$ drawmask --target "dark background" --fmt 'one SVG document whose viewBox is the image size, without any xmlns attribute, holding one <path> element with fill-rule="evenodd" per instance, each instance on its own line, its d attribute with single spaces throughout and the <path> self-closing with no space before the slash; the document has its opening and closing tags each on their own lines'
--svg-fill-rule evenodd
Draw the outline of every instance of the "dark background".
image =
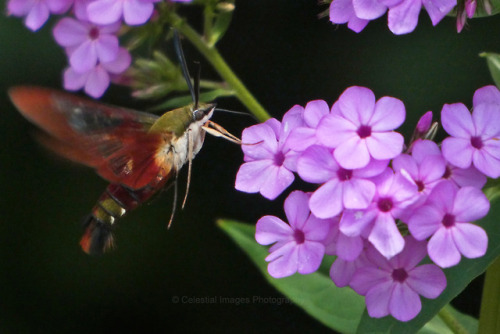
<svg viewBox="0 0 500 334">
<path fill-rule="evenodd" d="M 222 216 L 252 223 L 265 214 L 282 215 L 282 202 L 286 194 L 271 203 L 257 195 L 240 193 L 233 189 L 235 175 L 242 160 L 242 153 L 237 146 L 215 138 L 208 138 L 203 149 L 194 161 L 190 195 L 186 209 L 178 212 L 172 229 L 166 229 L 171 210 L 172 193 L 168 192 L 126 216 L 116 234 L 118 249 L 101 257 L 88 257 L 78 247 L 81 229 L 80 221 L 90 210 L 106 185 L 93 171 L 54 159 L 36 144 L 31 136 L 33 127 L 16 112 L 6 97 L 6 88 L 25 83 L 61 88 L 61 72 L 66 65 L 64 53 L 52 40 L 50 28 L 54 21 L 35 34 L 27 30 L 19 19 L 0 16 L 0 332 L 61 333 L 103 333 L 125 328 L 129 331 L 148 330 L 195 332 L 322 331 L 328 330 L 292 304 L 260 303 L 229 304 L 183 303 L 182 298 L 246 298 L 281 297 L 263 278 L 246 256 L 216 226 L 214 221 Z M 378 97 L 389 95 L 403 100 L 407 109 L 407 121 L 401 130 L 408 136 L 420 115 L 429 110 L 438 115 L 443 104 L 461 101 L 470 106 L 474 90 L 492 82 L 484 59 L 477 57 L 481 51 L 500 52 L 500 43 L 494 32 L 500 31 L 500 17 L 473 20 L 461 34 L 456 34 L 454 18 L 446 18 L 436 27 L 432 27 L 427 14 L 422 11 L 418 28 L 409 35 L 395 36 L 387 29 L 385 17 L 370 23 L 360 35 L 348 30 L 346 26 L 335 26 L 316 16 L 325 9 L 312 0 L 237 1 L 232 25 L 219 45 L 220 52 L 263 106 L 278 118 L 292 106 L 321 98 L 332 104 L 345 88 L 355 84 L 370 87 Z M 471 314 L 477 314 L 480 296 L 479 281 L 454 303 L 461 309 Z M 239 136 L 243 128 L 252 124 L 251 119 L 232 115 L 216 115 L 213 119 Z M 142 106 L 132 101 L 124 90 L 112 88 L 104 99 L 112 104 Z M 221 108 L 245 110 L 235 99 L 220 99 L 218 103 Z M 186 46 L 186 58 L 201 59 L 192 49 Z M 202 72 L 216 80 L 212 70 L 205 65 Z M 195 19 L 199 16 L 195 8 L 185 12 Z M 181 298 L 179 303 L 172 303 L 173 296 Z"/>
</svg>

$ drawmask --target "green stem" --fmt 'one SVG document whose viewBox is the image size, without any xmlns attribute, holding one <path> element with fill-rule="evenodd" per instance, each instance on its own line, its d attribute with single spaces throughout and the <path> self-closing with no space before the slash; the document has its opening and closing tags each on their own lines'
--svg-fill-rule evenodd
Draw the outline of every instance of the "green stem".
<svg viewBox="0 0 500 334">
<path fill-rule="evenodd" d="M 485 282 L 484 282 L 481 306 L 479 321 L 479 328 L 478 333 L 483 334 L 495 334 L 500 332 L 500 258 L 497 258 L 489 267 L 486 272 Z"/>
<path fill-rule="evenodd" d="M 456 319 L 446 307 L 444 307 L 439 311 L 438 315 L 441 319 L 453 333 L 458 334 L 468 334 L 468 332 Z"/>
<path fill-rule="evenodd" d="M 227 82 L 230 87 L 234 90 L 237 97 L 250 111 L 259 121 L 263 122 L 271 117 L 266 111 L 246 88 L 236 75 L 226 63 L 215 47 L 208 47 L 200 35 L 193 29 L 180 17 L 175 13 L 170 12 L 169 20 L 174 28 L 179 30 L 198 50 L 212 65 L 223 79 Z"/>
</svg>

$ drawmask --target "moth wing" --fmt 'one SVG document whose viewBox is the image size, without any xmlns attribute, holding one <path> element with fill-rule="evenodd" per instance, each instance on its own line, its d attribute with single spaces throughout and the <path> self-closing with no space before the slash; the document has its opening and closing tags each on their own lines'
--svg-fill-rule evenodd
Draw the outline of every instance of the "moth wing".
<svg viewBox="0 0 500 334">
<path fill-rule="evenodd" d="M 171 135 L 167 133 L 160 134 L 147 132 L 158 116 L 125 108 L 113 107 L 67 93 L 49 89 L 36 87 L 16 87 L 9 90 L 10 98 L 23 116 L 46 132 L 39 137 L 41 142 L 50 149 L 62 156 L 79 163 L 95 168 L 99 175 L 111 182 L 123 184 L 133 189 L 139 189 L 171 174 L 172 164 L 167 160 L 157 161 L 156 157 L 157 151 L 171 139 Z"/>
</svg>

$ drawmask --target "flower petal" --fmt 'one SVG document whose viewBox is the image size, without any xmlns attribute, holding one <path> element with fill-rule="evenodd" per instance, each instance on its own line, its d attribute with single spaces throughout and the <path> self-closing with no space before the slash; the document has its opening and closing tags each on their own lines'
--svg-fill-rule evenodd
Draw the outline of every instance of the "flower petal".
<svg viewBox="0 0 500 334">
<path fill-rule="evenodd" d="M 127 0 L 123 5 L 123 13 L 124 21 L 129 25 L 141 25 L 148 21 L 153 13 L 154 7 L 153 3 L 146 2 L 138 0 Z"/>
<path fill-rule="evenodd" d="M 404 34 L 411 32 L 414 30 L 418 22 L 418 18 L 422 5 L 421 0 L 405 0 L 397 5 L 389 9 L 388 18 L 388 24 L 390 31 L 397 35 Z"/>
<path fill-rule="evenodd" d="M 68 67 L 64 72 L 63 79 L 64 77 L 64 88 L 67 90 L 71 91 L 75 91 L 80 89 L 83 88 L 87 80 L 88 74 L 89 73 L 83 73 L 83 74 L 75 72 L 71 67 Z"/>
<path fill-rule="evenodd" d="M 101 66 L 107 70 L 109 72 L 113 74 L 119 74 L 123 72 L 127 69 L 128 69 L 131 63 L 132 59 L 130 54 L 127 49 L 123 48 L 119 48 L 116 58 L 112 61 L 108 62 L 101 62 Z"/>
<path fill-rule="evenodd" d="M 277 123 L 278 127 L 281 124 L 275 119 L 270 119 L 264 123 L 251 126 L 242 131 L 242 143 L 243 141 L 242 149 L 245 155 L 245 159 L 259 160 L 273 157 L 275 152 L 278 150 L 278 134 L 274 131 L 273 123 Z"/>
<path fill-rule="evenodd" d="M 287 224 L 277 217 L 267 215 L 258 220 L 256 227 L 255 238 L 258 243 L 262 245 L 267 245 L 283 240 L 292 240 L 293 232 L 292 228 Z"/>
<path fill-rule="evenodd" d="M 457 0 L 422 0 L 423 5 L 428 13 L 434 26 L 442 20 L 457 4 Z"/>
<path fill-rule="evenodd" d="M 428 243 L 428 254 L 432 261 L 442 268 L 445 268 L 453 266 L 459 263 L 461 258 L 460 252 L 458 250 L 453 239 L 452 233 L 449 229 L 442 227 L 432 236 Z"/>
<path fill-rule="evenodd" d="M 285 277 L 290 276 L 297 272 L 298 264 L 298 250 L 294 243 L 290 242 L 284 247 L 282 249 L 286 247 L 283 251 L 284 254 L 278 258 L 274 259 L 273 261 L 268 264 L 268 271 L 271 276 L 275 278 L 281 278 Z"/>
<path fill-rule="evenodd" d="M 426 298 L 433 299 L 438 297 L 444 290 L 447 284 L 446 277 L 441 269 L 435 265 L 431 264 L 426 264 L 416 267 L 409 272 L 409 276 L 406 281 L 409 286 L 419 294 Z"/>
<path fill-rule="evenodd" d="M 423 206 L 416 210 L 414 212 L 407 222 L 409 230 L 416 240 L 423 240 L 427 238 L 436 232 L 441 225 L 443 214 L 434 207 L 426 205 L 428 206 Z"/>
<path fill-rule="evenodd" d="M 371 290 L 376 287 L 381 285 L 384 286 L 388 284 L 392 285 L 392 280 L 390 276 L 390 272 L 377 268 L 370 263 L 358 267 L 352 278 L 350 286 L 360 295 L 366 295 Z M 389 298 L 389 296 L 386 297 Z"/>
<path fill-rule="evenodd" d="M 464 187 L 459 189 L 456 195 L 453 208 L 453 213 L 456 217 L 456 221 L 461 222 L 471 222 L 483 218 L 488 212 L 490 207 L 490 203 L 489 201 L 482 191 L 474 187 Z"/>
<path fill-rule="evenodd" d="M 403 102 L 398 99 L 391 97 L 386 96 L 379 99 L 376 103 L 374 112 L 370 122 L 373 131 L 390 131 L 395 129 L 399 127 L 404 122 L 406 113 L 405 108 Z"/>
<path fill-rule="evenodd" d="M 368 125 L 374 112 L 375 104 L 375 95 L 370 89 L 363 87 L 353 86 L 346 89 L 341 95 L 338 100 L 338 107 L 343 117 L 358 126 L 363 125 Z"/>
<path fill-rule="evenodd" d="M 381 254 L 387 258 L 390 258 L 402 251 L 404 247 L 404 240 L 396 225 L 393 217 L 389 214 L 379 214 L 375 220 L 373 227 L 368 238 L 370 242 Z"/>
<path fill-rule="evenodd" d="M 76 20 L 72 18 L 65 17 L 59 21 L 53 30 L 53 34 L 55 39 L 58 44 L 64 47 L 69 47 L 78 45 L 82 43 L 87 39 L 88 35 L 88 27 L 83 22 Z"/>
<path fill-rule="evenodd" d="M 94 44 L 89 40 L 81 44 L 71 53 L 70 57 L 70 61 L 71 67 L 73 67 L 76 71 L 81 73 L 89 71 L 95 67 L 97 63 L 97 54 Z"/>
<path fill-rule="evenodd" d="M 348 169 L 353 169 L 362 168 L 368 165 L 370 161 L 370 154 L 365 140 L 363 140 L 358 137 L 354 137 L 343 143 L 338 147 L 334 151 L 334 156 L 336 160 L 343 168 Z"/>
<path fill-rule="evenodd" d="M 392 291 L 394 287 L 393 282 L 389 280 L 381 284 L 376 285 L 367 292 L 365 299 L 367 310 L 370 317 L 375 318 L 380 318 L 385 316 L 390 313 L 389 308 L 390 300 L 392 295 Z"/>
<path fill-rule="evenodd" d="M 445 104 L 442 109 L 441 114 L 441 121 L 443 127 L 447 133 L 454 137 L 469 139 L 475 132 L 474 125 L 471 114 L 465 105 L 461 103 L 457 103 L 453 104 Z"/>
<path fill-rule="evenodd" d="M 266 181 L 268 176 L 268 171 L 272 165 L 271 161 L 267 160 L 259 160 L 245 163 L 241 165 L 237 173 L 235 184 L 235 189 L 244 192 L 250 193 L 254 193 L 259 192 L 261 188 Z"/>
<path fill-rule="evenodd" d="M 297 164 L 297 170 L 300 177 L 304 180 L 311 183 L 323 183 L 335 176 L 335 174 L 339 167 L 337 163 L 336 163 L 330 150 L 322 146 L 315 145 L 310 147 L 305 151 L 302 154 L 298 159 Z"/>
<path fill-rule="evenodd" d="M 287 219 L 290 225 L 295 229 L 302 229 L 308 218 L 310 213 L 308 205 L 309 197 L 307 194 L 301 191 L 294 191 L 287 197 L 284 203 L 284 208 Z"/>
<path fill-rule="evenodd" d="M 395 284 L 391 298 L 390 297 L 389 308 L 390 314 L 396 319 L 400 321 L 408 321 L 412 319 L 420 312 L 421 308 L 421 301 L 419 295 L 405 284 Z"/>
<path fill-rule="evenodd" d="M 447 161 L 456 166 L 462 168 L 467 168 L 471 166 L 472 160 L 472 155 L 474 150 L 471 145 L 469 140 L 461 138 L 449 137 L 442 142 L 442 149 L 443 155 Z"/>
<path fill-rule="evenodd" d="M 97 54 L 98 58 L 103 62 L 109 62 L 113 61 L 117 58 L 119 49 L 119 45 L 118 38 L 113 35 L 103 35 L 98 38 L 95 42 L 95 47 Z"/>
<path fill-rule="evenodd" d="M 312 273 L 316 271 L 320 266 L 325 252 L 325 248 L 323 244 L 319 242 L 313 242 L 309 241 L 302 244 L 298 246 L 298 267 L 297 271 L 303 275 Z"/>
<path fill-rule="evenodd" d="M 355 13 L 357 17 L 363 19 L 372 20 L 377 18 L 381 16 L 386 12 L 387 8 L 386 6 L 382 5 L 376 0 L 353 0 L 353 6 Z"/>
<path fill-rule="evenodd" d="M 294 174 L 286 168 L 282 167 L 271 166 L 265 173 L 268 173 L 267 178 L 260 190 L 261 195 L 268 199 L 272 200 L 279 196 L 288 186 L 293 183 L 294 179 Z"/>
<path fill-rule="evenodd" d="M 371 181 L 363 179 L 354 179 L 354 178 L 349 181 L 343 182 L 344 185 L 343 190 L 343 206 L 348 209 L 363 209 L 367 208 L 372 201 L 374 197 L 376 189 L 375 184 Z"/>
<path fill-rule="evenodd" d="M 108 73 L 100 66 L 98 66 L 89 72 L 89 75 L 84 89 L 87 94 L 92 97 L 96 98 L 100 98 L 104 93 L 108 87 L 110 83 L 110 79 Z"/>
<path fill-rule="evenodd" d="M 465 223 L 456 223 L 455 228 L 453 228 L 452 233 L 455 243 L 457 247 L 461 254 L 468 258 L 477 258 L 482 256 L 486 253 L 488 242 L 488 238 L 486 232 L 480 227 L 473 224 Z"/>
<path fill-rule="evenodd" d="M 483 147 L 483 149 L 473 151 L 472 159 L 474 166 L 480 171 L 486 175 L 492 178 L 498 178 L 500 175 L 500 157 L 493 156 L 490 152 L 495 152 L 497 155 L 498 153 L 493 150 L 489 150 L 487 147 Z"/>
<path fill-rule="evenodd" d="M 366 143 L 369 152 L 372 157 L 379 160 L 383 160 L 390 159 L 394 158 L 401 153 L 403 148 L 404 142 L 404 137 L 400 134 L 396 132 L 372 132 L 372 135 L 366 139 Z"/>
<path fill-rule="evenodd" d="M 111 24 L 119 21 L 123 13 L 123 8 L 122 1 L 112 0 L 98 0 L 88 4 L 87 11 L 88 19 L 92 22 L 96 24 L 103 24 L 101 25 Z"/>
<path fill-rule="evenodd" d="M 49 17 L 49 11 L 46 5 L 42 2 L 37 2 L 31 9 L 25 19 L 25 24 L 30 30 L 35 31 L 42 27 Z"/>
<path fill-rule="evenodd" d="M 475 110 L 475 107 L 482 103 L 487 103 L 500 104 L 500 92 L 497 87 L 496 87 L 492 85 L 488 85 L 483 87 L 476 90 L 473 97 L 473 106 Z"/>
<path fill-rule="evenodd" d="M 335 179 L 332 179 L 317 189 L 312 195 L 309 201 L 309 206 L 312 213 L 316 216 L 320 218 L 329 218 L 333 217 L 337 215 L 341 212 L 343 208 L 342 201 L 342 194 L 343 190 L 342 184 Z"/>
<path fill-rule="evenodd" d="M 350 121 L 340 116 L 336 115 L 326 115 L 320 122 L 318 126 L 317 133 L 317 137 L 320 142 L 324 145 L 330 148 L 335 148 L 345 142 L 354 138 L 359 138 L 356 132 L 358 127 Z"/>
<path fill-rule="evenodd" d="M 325 116 L 329 114 L 330 109 L 327 103 L 323 100 L 315 100 L 308 103 L 307 104 L 304 111 L 304 120 L 308 127 L 315 128 L 317 127 L 321 119 Z"/>
<path fill-rule="evenodd" d="M 358 258 L 361 253 L 363 249 L 364 243 L 362 238 L 358 236 L 359 237 L 349 237 L 341 233 L 340 232 L 337 242 L 337 256 L 341 259 L 348 261 L 353 261 Z"/>
</svg>

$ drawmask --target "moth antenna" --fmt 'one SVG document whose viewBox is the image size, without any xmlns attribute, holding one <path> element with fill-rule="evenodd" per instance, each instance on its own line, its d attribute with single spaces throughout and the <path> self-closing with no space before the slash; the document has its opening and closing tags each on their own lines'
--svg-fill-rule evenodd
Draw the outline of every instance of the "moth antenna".
<svg viewBox="0 0 500 334">
<path fill-rule="evenodd" d="M 216 108 L 215 111 L 218 111 L 233 114 L 247 116 L 252 118 L 257 121 L 258 121 L 256 117 L 252 114 L 245 112 L 230 110 L 226 109 Z"/>
<path fill-rule="evenodd" d="M 196 66 L 196 73 L 194 79 L 194 110 L 198 110 L 200 91 L 201 71 L 201 66 L 199 62 L 197 61 L 195 62 L 194 62 Z"/>
<path fill-rule="evenodd" d="M 175 28 L 174 31 L 174 45 L 177 56 L 180 63 L 183 75 L 188 86 L 188 88 L 192 97 L 193 102 L 197 109 L 197 98 L 191 80 L 184 54 L 180 40 L 179 34 L 177 30 Z"/>
<path fill-rule="evenodd" d="M 173 184 L 174 186 L 174 193 L 173 206 L 171 215 L 167 228 L 168 229 L 170 228 L 173 221 L 176 209 L 177 204 L 178 186 L 178 174 L 176 173 L 175 179 Z"/>
<path fill-rule="evenodd" d="M 182 209 L 184 209 L 187 199 L 189 191 L 190 183 L 191 179 L 192 163 L 194 146 L 192 138 L 192 134 L 189 130 L 188 135 L 188 171 L 186 189 L 184 199 L 182 205 Z"/>
</svg>

